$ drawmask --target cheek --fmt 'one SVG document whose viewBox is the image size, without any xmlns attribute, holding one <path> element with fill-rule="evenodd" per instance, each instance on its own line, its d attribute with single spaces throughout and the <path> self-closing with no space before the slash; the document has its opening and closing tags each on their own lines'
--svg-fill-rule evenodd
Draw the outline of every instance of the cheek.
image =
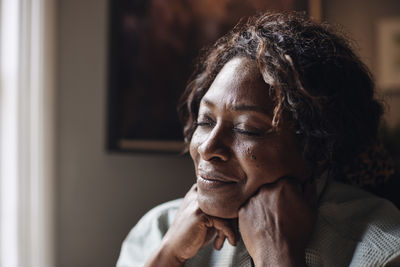
<svg viewBox="0 0 400 267">
<path fill-rule="evenodd" d="M 248 183 L 254 186 L 260 186 L 267 183 L 272 183 L 283 176 L 288 175 L 297 175 L 296 173 L 303 161 L 299 152 L 295 150 L 293 146 L 287 146 L 283 145 L 278 142 L 268 142 L 264 144 L 249 145 L 246 149 L 246 152 L 241 160 L 243 163 L 242 165 L 245 169 L 246 174 L 247 172 Z"/>
<path fill-rule="evenodd" d="M 189 152 L 192 159 L 195 165 L 195 167 L 197 167 L 197 163 L 199 159 L 199 156 L 198 149 L 202 142 L 200 137 L 202 136 L 200 135 L 199 135 L 197 131 L 196 130 L 193 134 L 189 147 Z"/>
<path fill-rule="evenodd" d="M 244 201 L 253 195 L 262 185 L 275 182 L 280 177 L 276 167 L 277 163 L 278 163 L 276 149 L 269 144 L 266 144 L 258 142 L 244 142 L 236 147 L 241 149 L 236 151 L 239 165 L 245 174 L 246 178 L 243 184 L 242 191 L 242 197 Z"/>
<path fill-rule="evenodd" d="M 196 157 L 196 152 L 197 150 L 195 146 L 194 145 L 193 140 L 192 140 L 189 145 L 189 152 L 191 157 L 194 162 Z"/>
<path fill-rule="evenodd" d="M 260 184 L 271 183 L 276 181 L 280 176 L 280 170 L 282 169 L 283 161 L 282 156 L 280 152 L 276 147 L 270 146 L 256 146 L 248 149 L 249 153 L 246 155 L 246 164 L 248 176 L 249 182 L 252 182 Z"/>
<path fill-rule="evenodd" d="M 193 160 L 197 152 L 198 143 L 197 138 L 198 140 L 197 136 L 196 131 L 195 131 L 192 136 L 189 146 L 189 152 Z"/>
</svg>

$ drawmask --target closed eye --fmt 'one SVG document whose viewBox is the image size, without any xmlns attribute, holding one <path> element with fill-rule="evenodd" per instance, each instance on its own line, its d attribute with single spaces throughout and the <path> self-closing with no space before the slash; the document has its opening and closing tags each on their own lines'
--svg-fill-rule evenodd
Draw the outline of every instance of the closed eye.
<svg viewBox="0 0 400 267">
<path fill-rule="evenodd" d="M 203 127 L 213 127 L 215 125 L 215 121 L 214 121 L 210 118 L 206 116 L 202 117 L 201 117 L 195 122 L 195 126 L 198 127 L 198 126 Z"/>
<path fill-rule="evenodd" d="M 195 125 L 198 126 L 213 126 L 213 123 L 209 122 L 202 121 L 200 122 L 196 122 Z"/>
<path fill-rule="evenodd" d="M 252 137 L 260 137 L 264 136 L 273 132 L 273 129 L 271 128 L 259 128 L 246 126 L 238 125 L 234 127 L 234 131 L 240 134 L 246 135 Z"/>
<path fill-rule="evenodd" d="M 264 131 L 260 130 L 247 130 L 235 127 L 234 130 L 240 134 L 246 135 L 249 136 L 260 137 L 264 135 L 265 133 Z"/>
</svg>

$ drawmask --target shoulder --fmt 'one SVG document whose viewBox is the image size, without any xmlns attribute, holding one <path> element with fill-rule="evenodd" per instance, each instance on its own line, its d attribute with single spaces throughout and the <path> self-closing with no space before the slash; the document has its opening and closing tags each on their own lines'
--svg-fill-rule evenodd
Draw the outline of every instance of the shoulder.
<svg viewBox="0 0 400 267">
<path fill-rule="evenodd" d="M 376 196 L 359 188 L 334 181 L 329 181 L 321 198 L 319 208 L 320 214 L 326 218 L 336 219 L 339 222 L 345 222 L 353 224 L 386 224 L 393 224 L 398 226 L 400 222 L 400 212 L 390 201 Z"/>
<path fill-rule="evenodd" d="M 336 257 L 347 258 L 347 262 L 355 266 L 360 266 L 383 265 L 391 260 L 400 256 L 400 211 L 390 202 L 360 189 L 334 181 L 329 181 L 323 194 L 320 202 L 319 211 L 319 216 L 317 224 L 317 235 L 319 240 L 331 245 L 325 253 Z"/>
<path fill-rule="evenodd" d="M 167 230 L 173 219 L 178 209 L 182 199 L 177 199 L 170 201 L 166 202 L 155 207 L 149 211 L 141 218 L 137 224 L 131 231 L 131 233 L 136 231 L 139 227 L 142 231 L 144 228 L 151 228 L 155 226 L 158 230 L 162 231 Z"/>
<path fill-rule="evenodd" d="M 162 204 L 155 207 L 145 214 L 139 221 L 132 229 L 126 238 L 125 242 L 133 241 L 137 242 L 136 238 L 141 236 L 146 237 L 156 235 L 160 238 L 163 236 L 168 229 L 178 209 L 182 199 L 177 199 Z"/>
<path fill-rule="evenodd" d="M 181 198 L 176 200 L 170 201 L 157 206 L 146 213 L 132 229 L 123 242 L 119 258 L 117 264 L 118 267 L 138 266 L 142 266 L 149 254 L 157 248 L 172 222 L 182 200 Z"/>
</svg>

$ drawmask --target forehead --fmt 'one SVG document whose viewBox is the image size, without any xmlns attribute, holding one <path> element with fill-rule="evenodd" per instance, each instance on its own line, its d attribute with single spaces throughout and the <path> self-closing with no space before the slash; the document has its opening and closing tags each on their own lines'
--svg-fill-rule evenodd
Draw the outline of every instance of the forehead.
<svg viewBox="0 0 400 267">
<path fill-rule="evenodd" d="M 269 86 L 264 81 L 258 69 L 256 62 L 250 59 L 244 58 L 234 58 L 228 62 L 227 62 L 218 74 L 203 98 L 205 100 L 213 102 L 216 104 L 237 106 L 238 105 L 251 105 L 261 107 L 267 110 L 272 110 L 273 105 L 269 95 Z"/>
</svg>

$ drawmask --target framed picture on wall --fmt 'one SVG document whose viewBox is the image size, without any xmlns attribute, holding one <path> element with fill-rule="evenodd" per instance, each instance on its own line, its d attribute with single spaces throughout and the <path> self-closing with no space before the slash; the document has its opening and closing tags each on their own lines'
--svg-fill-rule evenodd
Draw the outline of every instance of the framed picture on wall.
<svg viewBox="0 0 400 267">
<path fill-rule="evenodd" d="M 378 22 L 377 32 L 378 62 L 378 84 L 380 88 L 384 91 L 388 92 L 395 92 L 400 93 L 400 17 L 396 18 L 391 18 L 383 19 Z"/>
<path fill-rule="evenodd" d="M 252 15 L 264 10 L 307 10 L 307 1 L 289 0 L 273 0 L 269 1 L 261 0 L 242 1 L 238 0 L 110 0 L 109 55 L 109 64 L 108 75 L 109 80 L 108 93 L 107 147 L 109 151 L 139 151 L 172 152 L 181 151 L 183 147 L 182 129 L 177 116 L 176 107 L 180 96 L 190 75 L 194 61 L 200 49 L 213 43 L 235 25 L 240 18 Z"/>
</svg>

